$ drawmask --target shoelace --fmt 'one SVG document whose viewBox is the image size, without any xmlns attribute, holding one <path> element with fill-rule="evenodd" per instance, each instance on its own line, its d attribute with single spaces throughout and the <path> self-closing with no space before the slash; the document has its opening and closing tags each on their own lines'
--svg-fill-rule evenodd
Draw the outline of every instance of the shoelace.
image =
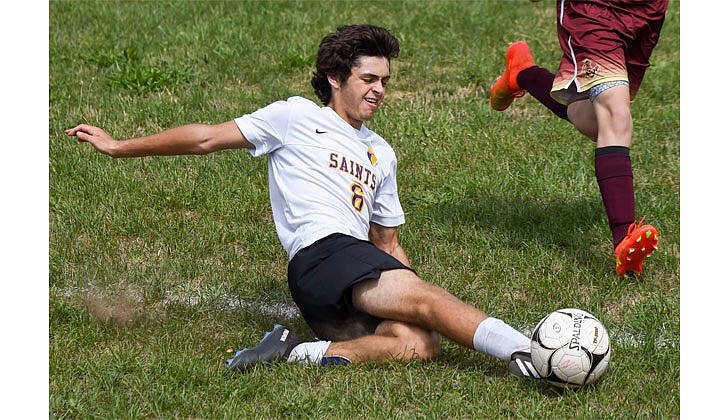
<svg viewBox="0 0 728 420">
<path fill-rule="evenodd" d="M 646 216 L 647 215 L 643 215 L 643 216 L 639 223 L 635 222 L 632 223 L 628 229 L 627 236 L 630 236 L 634 230 L 635 230 L 642 226 L 644 220 Z"/>
</svg>

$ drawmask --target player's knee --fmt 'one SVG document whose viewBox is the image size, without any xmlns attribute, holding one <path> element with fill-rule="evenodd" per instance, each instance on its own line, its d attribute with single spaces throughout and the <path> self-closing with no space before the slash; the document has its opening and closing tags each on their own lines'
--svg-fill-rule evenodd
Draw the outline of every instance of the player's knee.
<svg viewBox="0 0 728 420">
<path fill-rule="evenodd" d="M 422 330 L 422 332 L 408 337 L 406 346 L 407 350 L 405 355 L 405 359 L 417 359 L 427 361 L 433 360 L 440 356 L 441 352 L 440 341 L 439 336 L 436 332 L 427 330 Z"/>
<path fill-rule="evenodd" d="M 399 339 L 405 350 L 398 356 L 405 360 L 419 359 L 428 361 L 435 359 L 441 355 L 441 348 L 440 337 L 437 332 L 409 324 L 389 321 L 384 327 L 388 330 L 387 333 L 391 334 Z"/>
<path fill-rule="evenodd" d="M 624 85 L 616 85 L 610 88 L 604 89 L 594 98 L 593 102 L 598 123 L 600 135 L 605 133 L 616 138 L 617 140 L 631 137 L 633 123 L 630 106 L 630 99 L 628 86 Z"/>
<path fill-rule="evenodd" d="M 612 145 L 629 147 L 631 143 L 633 124 L 629 107 L 614 108 L 610 110 L 610 119 L 604 122 L 605 128 L 600 127 L 599 140 L 602 145 Z"/>
<path fill-rule="evenodd" d="M 421 357 L 425 360 L 432 360 L 438 358 L 441 354 L 441 346 L 440 337 L 438 333 L 434 331 L 428 330 L 422 338 L 422 347 L 424 350 L 424 357 Z"/>
<path fill-rule="evenodd" d="M 623 106 L 613 111 L 613 117 L 616 131 L 625 135 L 631 134 L 633 127 L 633 123 L 632 118 L 631 111 L 629 106 Z"/>
</svg>

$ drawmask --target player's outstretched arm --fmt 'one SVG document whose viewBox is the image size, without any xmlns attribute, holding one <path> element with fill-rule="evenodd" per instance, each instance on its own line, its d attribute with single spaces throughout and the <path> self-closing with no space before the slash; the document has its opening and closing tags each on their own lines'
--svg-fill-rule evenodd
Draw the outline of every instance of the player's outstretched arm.
<svg viewBox="0 0 728 420">
<path fill-rule="evenodd" d="M 214 125 L 202 124 L 190 124 L 174 128 L 152 135 L 120 141 L 113 138 L 102 129 L 91 125 L 81 124 L 64 132 L 69 136 L 76 137 L 79 141 L 89 143 L 99 152 L 115 158 L 124 157 L 160 156 L 173 155 L 200 155 L 226 149 L 252 148 L 254 147 L 242 134 L 234 121 L 229 121 L 224 123 Z"/>
</svg>

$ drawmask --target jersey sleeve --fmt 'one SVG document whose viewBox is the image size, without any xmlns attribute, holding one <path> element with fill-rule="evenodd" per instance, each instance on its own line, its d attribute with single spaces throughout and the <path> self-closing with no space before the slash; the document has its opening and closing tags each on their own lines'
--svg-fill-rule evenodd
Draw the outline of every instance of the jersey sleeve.
<svg viewBox="0 0 728 420">
<path fill-rule="evenodd" d="M 249 149 L 250 154 L 257 157 L 274 151 L 282 146 L 288 129 L 292 107 L 291 101 L 277 101 L 252 113 L 241 116 L 234 120 L 247 140 L 256 147 L 253 149 Z"/>
<path fill-rule="evenodd" d="M 395 227 L 404 224 L 405 220 L 404 212 L 399 199 L 396 175 L 397 167 L 397 161 L 396 157 L 392 156 L 384 176 L 377 187 L 377 191 L 372 208 L 372 212 L 371 221 L 383 226 L 390 227 Z"/>
</svg>

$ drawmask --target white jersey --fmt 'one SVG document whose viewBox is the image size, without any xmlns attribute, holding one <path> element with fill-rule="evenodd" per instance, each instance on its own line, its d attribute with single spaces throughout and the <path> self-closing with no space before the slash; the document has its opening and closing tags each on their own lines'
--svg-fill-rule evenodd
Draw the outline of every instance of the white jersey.
<svg viewBox="0 0 728 420">
<path fill-rule="evenodd" d="M 384 139 L 364 126 L 357 130 L 347 123 L 331 107 L 322 107 L 303 97 L 292 97 L 285 101 L 279 101 L 234 120 L 247 140 L 256 147 L 249 152 L 254 156 L 268 155 L 268 171 L 271 206 L 278 236 L 290 259 L 301 249 L 332 233 L 343 233 L 359 239 L 367 240 L 371 221 L 391 228 L 405 223 L 404 214 L 398 196 L 396 176 L 397 161 L 394 151 Z"/>
</svg>

